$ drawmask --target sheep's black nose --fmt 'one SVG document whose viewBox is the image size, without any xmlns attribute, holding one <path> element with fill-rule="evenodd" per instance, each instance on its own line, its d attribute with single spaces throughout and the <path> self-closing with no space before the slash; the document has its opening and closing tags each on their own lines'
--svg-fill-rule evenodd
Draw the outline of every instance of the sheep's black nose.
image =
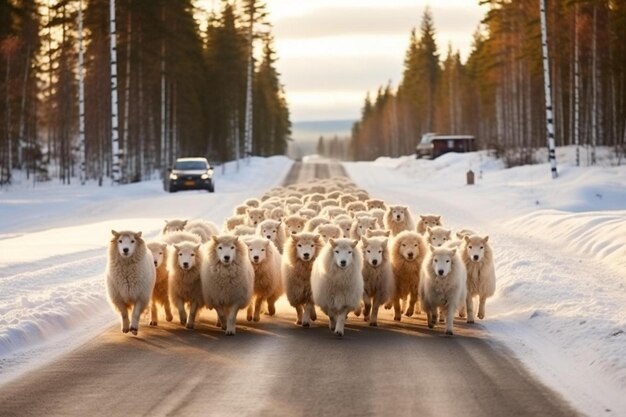
<svg viewBox="0 0 626 417">
<path fill-rule="evenodd" d="M 156 267 L 157 267 L 158 264 L 157 261 L 154 261 L 155 268 Z"/>
<path fill-rule="evenodd" d="M 259 260 L 259 256 L 253 256 L 254 261 L 258 261 Z"/>
<path fill-rule="evenodd" d="M 271 235 L 267 235 L 267 237 L 266 235 L 267 239 L 271 239 Z"/>
<path fill-rule="evenodd" d="M 183 268 L 187 269 L 189 267 L 189 263 L 187 262 L 183 262 Z"/>
<path fill-rule="evenodd" d="M 304 253 L 303 256 L 306 260 L 307 259 L 310 257 L 310 254 L 308 253 Z"/>
<path fill-rule="evenodd" d="M 346 266 L 346 262 L 347 261 L 343 260 L 341 261 L 340 262 L 341 266 L 344 267 Z"/>
<path fill-rule="evenodd" d="M 438 274 L 441 276 L 443 276 L 444 272 L 444 270 L 440 270 L 442 269 L 438 270 Z"/>
<path fill-rule="evenodd" d="M 473 258 L 475 261 L 478 261 L 479 257 L 478 255 L 474 255 Z"/>
<path fill-rule="evenodd" d="M 230 256 L 226 255 L 225 257 L 224 255 L 224 260 L 227 261 L 231 260 L 230 259 Z"/>
<path fill-rule="evenodd" d="M 397 220 L 400 220 L 400 215 L 398 215 L 396 216 Z"/>
<path fill-rule="evenodd" d="M 375 259 L 372 261 L 372 263 L 374 266 L 377 265 L 378 261 L 379 260 Z"/>
<path fill-rule="evenodd" d="M 129 251 L 129 248 L 123 248 L 123 251 L 126 255 Z"/>
<path fill-rule="evenodd" d="M 408 255 L 409 258 L 413 258 L 414 254 L 413 252 L 409 252 Z"/>
</svg>

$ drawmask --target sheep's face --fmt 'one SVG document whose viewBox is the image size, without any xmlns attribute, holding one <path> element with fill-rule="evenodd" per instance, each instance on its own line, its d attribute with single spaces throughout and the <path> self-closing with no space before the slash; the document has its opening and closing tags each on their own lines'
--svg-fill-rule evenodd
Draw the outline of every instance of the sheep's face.
<svg viewBox="0 0 626 417">
<path fill-rule="evenodd" d="M 320 239 L 320 235 L 313 235 L 308 234 L 304 235 L 295 235 L 291 237 L 295 240 L 297 258 L 305 262 L 310 262 L 315 258 L 317 245 Z"/>
<path fill-rule="evenodd" d="M 303 231 L 307 219 L 297 216 L 291 216 L 286 219 L 285 223 L 285 227 L 288 235 L 292 236 Z"/>
<path fill-rule="evenodd" d="M 111 231 L 114 237 L 118 252 L 123 258 L 131 257 L 134 253 L 138 245 L 142 232 L 121 232 Z"/>
<path fill-rule="evenodd" d="M 190 270 L 198 263 L 197 255 L 200 244 L 185 243 L 174 245 L 174 250 L 176 251 L 177 261 L 180 268 L 184 270 Z"/>
<path fill-rule="evenodd" d="M 153 259 L 155 267 L 155 268 L 159 268 L 163 263 L 165 259 L 166 251 L 167 247 L 168 246 L 160 244 L 156 245 L 152 243 L 148 245 L 148 247 L 151 252 Z"/>
<path fill-rule="evenodd" d="M 187 223 L 187 220 L 165 220 L 165 225 L 163 229 L 163 233 L 169 233 L 179 231 L 183 231 Z"/>
<path fill-rule="evenodd" d="M 332 248 L 333 252 L 333 260 L 336 265 L 341 268 L 347 268 L 353 263 L 354 259 L 354 254 L 355 248 L 359 241 L 347 239 L 330 239 L 329 242 Z"/>
<path fill-rule="evenodd" d="M 464 236 L 465 246 L 465 250 L 468 257 L 471 261 L 476 262 L 481 262 L 484 258 L 485 254 L 485 250 L 488 240 L 488 236 L 482 237 L 475 235 L 470 236 Z"/>
<path fill-rule="evenodd" d="M 434 272 L 437 277 L 443 278 L 447 276 L 450 272 L 452 268 L 452 260 L 456 253 L 456 249 L 436 248 L 431 245 L 432 257 L 432 267 Z"/>
<path fill-rule="evenodd" d="M 335 223 L 340 227 L 344 238 L 348 238 L 350 236 L 350 232 L 352 225 L 353 221 L 351 220 L 340 220 Z"/>
<path fill-rule="evenodd" d="M 442 224 L 441 219 L 441 216 L 429 215 L 422 215 L 420 217 L 423 224 L 426 228 L 432 228 L 443 225 Z"/>
<path fill-rule="evenodd" d="M 265 220 L 266 214 L 265 210 L 263 209 L 255 208 L 251 208 L 247 210 L 247 220 L 249 225 L 255 227 L 264 220 Z"/>
<path fill-rule="evenodd" d="M 428 243 L 433 246 L 438 247 L 442 246 L 451 240 L 451 231 L 440 227 L 431 228 L 429 227 L 426 235 Z"/>
<path fill-rule="evenodd" d="M 221 237 L 213 237 L 215 244 L 215 251 L 218 258 L 219 262 L 225 265 L 229 265 L 235 261 L 237 254 L 237 250 L 238 236 L 223 236 Z"/>
<path fill-rule="evenodd" d="M 268 240 L 262 239 L 254 239 L 246 242 L 248 248 L 248 252 L 250 260 L 253 264 L 260 264 L 266 259 L 270 244 Z"/>
<path fill-rule="evenodd" d="M 402 223 L 404 222 L 407 216 L 408 208 L 405 206 L 393 206 L 388 209 L 390 211 L 391 217 L 390 215 L 391 220 L 395 222 Z"/>
<path fill-rule="evenodd" d="M 380 266 L 383 262 L 384 258 L 384 253 L 386 249 L 388 240 L 386 239 L 369 239 L 364 237 L 362 240 L 363 242 L 363 246 L 362 248 L 365 261 L 372 267 L 376 267 Z"/>
<path fill-rule="evenodd" d="M 261 236 L 269 240 L 275 241 L 277 237 L 280 226 L 280 222 L 271 220 L 266 220 L 260 224 L 257 233 Z"/>
<path fill-rule="evenodd" d="M 402 239 L 399 248 L 399 253 L 405 260 L 410 261 L 414 261 L 418 257 L 419 253 L 419 237 L 407 236 Z"/>
<path fill-rule="evenodd" d="M 366 200 L 367 209 L 370 210 L 376 209 L 380 209 L 384 210 L 386 208 L 385 205 L 384 201 L 376 199 L 371 199 L 367 201 Z"/>
<path fill-rule="evenodd" d="M 374 230 L 376 226 L 376 219 L 372 217 L 361 217 L 361 218 L 357 220 L 357 222 L 356 231 L 359 238 L 365 235 L 368 230 Z"/>
</svg>

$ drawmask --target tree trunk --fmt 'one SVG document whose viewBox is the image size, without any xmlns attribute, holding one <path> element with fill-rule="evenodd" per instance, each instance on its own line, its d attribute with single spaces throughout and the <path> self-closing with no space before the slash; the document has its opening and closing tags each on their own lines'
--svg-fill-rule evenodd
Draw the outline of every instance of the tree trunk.
<svg viewBox="0 0 626 417">
<path fill-rule="evenodd" d="M 79 157 L 80 181 L 83 186 L 86 181 L 86 171 L 85 140 L 85 105 L 84 82 L 84 64 L 83 25 L 82 0 L 79 0 L 78 23 L 79 28 L 78 32 L 79 40 L 78 68 L 79 82 Z"/>
<path fill-rule="evenodd" d="M 115 0 L 110 0 L 110 49 L 111 71 L 111 140 L 112 148 L 111 177 L 114 183 L 119 183 L 121 179 L 121 170 L 119 142 L 118 111 L 117 59 L 116 32 L 116 15 Z"/>
<path fill-rule="evenodd" d="M 553 112 L 551 92 L 550 71 L 549 63 L 548 38 L 546 20 L 545 0 L 540 0 L 541 27 L 543 60 L 544 78 L 545 104 L 546 113 L 548 152 L 549 160 L 551 167 L 552 178 L 555 179 L 558 177 L 556 161 Z"/>
</svg>

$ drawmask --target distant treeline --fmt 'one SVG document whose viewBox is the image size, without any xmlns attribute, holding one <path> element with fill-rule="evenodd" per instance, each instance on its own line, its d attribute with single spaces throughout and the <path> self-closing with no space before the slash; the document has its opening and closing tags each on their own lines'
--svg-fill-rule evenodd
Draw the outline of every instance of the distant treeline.
<svg viewBox="0 0 626 417">
<path fill-rule="evenodd" d="M 482 0 L 490 8 L 474 35 L 473 48 L 465 63 L 449 44 L 445 58 L 441 61 L 432 14 L 426 8 L 419 31 L 412 30 L 405 58 L 403 77 L 397 90 L 388 85 L 379 88 L 375 96 L 366 95 L 361 120 L 353 126 L 351 149 L 357 159 L 372 159 L 381 155 L 396 156 L 413 152 L 423 133 L 476 135 L 479 147 L 514 153 L 521 163 L 532 155 L 531 149 L 546 145 L 546 133 L 539 10 L 539 0 Z M 547 0 L 549 44 L 557 146 L 574 144 L 577 136 L 581 145 L 603 145 L 615 147 L 617 153 L 623 155 L 626 136 L 626 1 L 620 0 Z"/>
<path fill-rule="evenodd" d="M 336 135 L 331 138 L 320 136 L 317 143 L 316 150 L 317 154 L 325 157 L 344 161 L 351 160 L 352 156 L 350 146 L 351 139 L 349 136 L 345 137 L 340 137 Z"/>
<path fill-rule="evenodd" d="M 250 19 L 254 21 L 253 41 L 261 46 L 262 58 L 254 65 L 252 154 L 263 155 L 284 154 L 291 127 L 287 105 L 275 65 L 276 56 L 263 2 L 259 0 L 224 1 L 220 13 L 202 11 L 195 8 L 193 0 L 117 0 L 117 66 L 119 129 L 123 181 L 137 181 L 165 168 L 178 156 L 205 156 L 215 162 L 230 160 L 244 153 L 244 138 L 248 65 L 250 53 Z M 0 181 L 6 181 L 12 167 L 40 177 L 56 176 L 66 182 L 79 173 L 78 116 L 78 0 L 0 0 L 0 177 Z M 111 170 L 111 84 L 109 0 L 82 0 L 84 21 L 85 67 L 85 142 L 87 178 L 109 177 Z M 199 20 L 205 23 L 206 29 L 200 29 Z"/>
</svg>

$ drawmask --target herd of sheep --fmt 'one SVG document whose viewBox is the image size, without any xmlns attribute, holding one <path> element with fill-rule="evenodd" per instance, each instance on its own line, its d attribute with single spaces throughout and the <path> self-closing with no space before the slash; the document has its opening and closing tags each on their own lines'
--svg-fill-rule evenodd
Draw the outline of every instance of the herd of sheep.
<svg viewBox="0 0 626 417">
<path fill-rule="evenodd" d="M 394 320 L 400 321 L 403 313 L 409 317 L 424 311 L 430 329 L 439 321 L 446 323 L 446 333 L 452 335 L 455 313 L 473 323 L 475 319 L 474 298 L 479 297 L 478 318 L 485 318 L 485 300 L 495 292 L 495 268 L 488 238 L 466 229 L 454 233 L 443 227 L 441 215 L 419 215 L 416 224 L 409 208 L 374 199 L 344 176 L 270 189 L 259 199 L 249 199 L 234 209 L 233 216 L 226 218 L 221 232 L 214 223 L 202 220 L 172 220 L 167 222 L 156 241 L 145 242 L 140 232 L 114 231 L 108 250 L 106 281 L 109 300 L 122 317 L 122 332 L 137 334 L 142 313 L 150 307 L 150 325 L 157 326 L 159 305 L 164 309 L 166 321 L 173 320 L 171 304 L 175 307 L 181 324 L 192 330 L 201 308 L 214 309 L 217 314 L 217 324 L 229 335 L 235 335 L 237 311 L 247 309 L 247 321 L 259 321 L 263 309 L 272 317 L 276 311 L 275 303 L 284 294 L 296 312 L 298 325 L 309 327 L 317 318 L 317 307 L 328 317 L 330 330 L 340 336 L 344 334 L 345 321 L 350 313 L 363 316 L 370 326 L 378 326 L 378 308 L 394 309 Z"/>
</svg>

